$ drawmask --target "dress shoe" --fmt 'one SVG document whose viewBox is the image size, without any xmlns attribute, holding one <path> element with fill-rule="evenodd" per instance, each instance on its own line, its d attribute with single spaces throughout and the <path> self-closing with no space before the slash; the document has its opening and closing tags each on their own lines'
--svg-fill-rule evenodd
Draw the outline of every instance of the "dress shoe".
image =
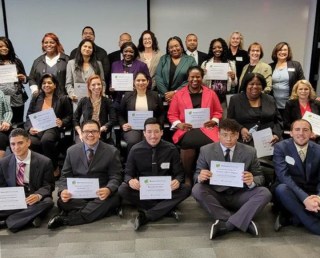
<svg viewBox="0 0 320 258">
<path fill-rule="evenodd" d="M 178 221 L 180 220 L 178 211 L 175 209 L 174 209 L 170 211 L 166 216 L 174 218 L 177 222 Z"/>
<path fill-rule="evenodd" d="M 0 229 L 4 229 L 7 228 L 7 225 L 5 220 L 0 220 Z"/>
<path fill-rule="evenodd" d="M 277 217 L 274 225 L 274 229 L 276 232 L 280 231 L 281 228 L 285 226 L 291 225 L 292 223 L 292 222 L 289 217 L 288 217 L 284 215 L 280 212 Z"/>
<path fill-rule="evenodd" d="M 251 221 L 247 229 L 247 232 L 253 236 L 258 236 L 259 234 L 258 229 L 255 223 L 253 222 L 255 221 Z"/>
<path fill-rule="evenodd" d="M 135 231 L 139 230 L 139 228 L 143 225 L 147 224 L 148 220 L 144 211 L 139 211 L 139 213 L 135 219 L 134 225 L 134 229 Z"/>
<path fill-rule="evenodd" d="M 67 225 L 67 217 L 65 216 L 59 215 L 57 215 L 53 217 L 49 220 L 48 225 L 48 229 L 55 229 L 62 226 Z"/>
<path fill-rule="evenodd" d="M 38 228 L 42 225 L 41 224 L 42 221 L 40 217 L 36 217 L 32 222 L 33 227 Z"/>
<path fill-rule="evenodd" d="M 211 240 L 219 236 L 226 234 L 228 231 L 228 230 L 224 221 L 218 220 L 216 220 L 215 223 L 212 224 L 209 237 Z"/>
</svg>

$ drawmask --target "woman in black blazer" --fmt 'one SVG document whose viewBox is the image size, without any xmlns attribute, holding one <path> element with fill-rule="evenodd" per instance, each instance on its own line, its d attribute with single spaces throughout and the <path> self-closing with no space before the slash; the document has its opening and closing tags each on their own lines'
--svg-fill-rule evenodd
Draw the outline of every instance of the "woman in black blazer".
<svg viewBox="0 0 320 258">
<path fill-rule="evenodd" d="M 135 89 L 131 92 L 126 92 L 121 102 L 119 117 L 119 123 L 123 132 L 123 138 L 127 143 L 127 150 L 129 151 L 133 145 L 139 142 L 143 139 L 143 134 L 142 130 L 133 130 L 131 125 L 128 122 L 128 111 L 153 111 L 153 117 L 157 118 L 163 126 L 164 120 L 164 110 L 163 105 L 161 99 L 156 92 L 147 89 L 150 79 L 144 72 L 140 72 L 136 74 L 134 81 L 134 85 Z"/>
</svg>

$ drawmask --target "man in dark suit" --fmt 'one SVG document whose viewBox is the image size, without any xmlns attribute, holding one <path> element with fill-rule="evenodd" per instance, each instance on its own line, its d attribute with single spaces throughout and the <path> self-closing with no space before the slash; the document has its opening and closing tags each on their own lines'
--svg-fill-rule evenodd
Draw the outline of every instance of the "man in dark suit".
<svg viewBox="0 0 320 258">
<path fill-rule="evenodd" d="M 290 134 L 292 138 L 280 142 L 275 145 L 273 159 L 275 170 L 277 177 L 278 184 L 275 188 L 275 201 L 280 207 L 280 213 L 276 219 L 275 230 L 279 231 L 281 227 L 291 224 L 295 225 L 302 224 L 310 231 L 315 234 L 320 235 L 320 157 L 320 146 L 309 139 L 313 136 L 311 124 L 307 120 L 299 119 L 292 123 Z"/>
<path fill-rule="evenodd" d="M 238 142 L 240 127 L 236 121 L 231 119 L 225 119 L 219 123 L 220 142 L 210 144 L 203 146 L 200 150 L 194 181 L 196 182 L 192 190 L 192 195 L 208 213 L 212 216 L 215 221 L 211 226 L 210 239 L 214 239 L 216 237 L 237 229 L 258 236 L 258 229 L 256 225 L 252 220 L 256 214 L 262 210 L 268 203 L 271 199 L 271 194 L 267 188 L 263 187 L 264 179 L 256 154 L 256 150 L 252 147 Z M 238 188 L 226 186 L 214 185 L 209 185 L 209 178 L 216 176 L 210 171 L 211 161 L 220 161 L 244 163 L 244 171 L 242 174 L 243 187 Z"/>
<path fill-rule="evenodd" d="M 122 58 L 121 51 L 119 50 L 113 52 L 108 55 L 111 67 L 112 65 L 112 63 L 116 61 L 120 61 Z M 120 49 L 122 45 L 122 44 L 126 42 L 132 42 L 132 38 L 130 34 L 128 33 L 122 33 L 119 38 L 119 42 L 118 43 Z"/>
<path fill-rule="evenodd" d="M 144 134 L 145 140 L 138 143 L 130 150 L 126 165 L 124 182 L 119 189 L 119 193 L 123 199 L 128 201 L 134 205 L 140 208 L 139 213 L 135 220 L 135 230 L 137 230 L 149 221 L 155 221 L 168 214 L 173 215 L 178 221 L 178 213 L 174 210 L 176 206 L 190 195 L 190 187 L 183 184 L 184 179 L 184 175 L 178 151 L 174 145 L 161 139 L 163 131 L 159 122 L 156 118 L 149 118 L 145 121 L 144 128 Z M 162 199 L 140 200 L 140 184 L 139 177 L 143 176 L 171 176 L 171 183 L 172 199 Z"/>
<path fill-rule="evenodd" d="M 98 122 L 94 120 L 88 120 L 82 124 L 81 129 L 83 142 L 72 146 L 68 150 L 64 165 L 62 171 L 62 175 L 61 184 L 59 188 L 59 198 L 57 202 L 58 206 L 63 212 L 51 218 L 48 224 L 48 229 L 53 229 L 65 225 L 76 225 L 89 223 L 102 218 L 109 214 L 118 208 L 120 204 L 120 198 L 117 192 L 118 187 L 121 182 L 121 166 L 119 152 L 116 148 L 99 140 L 100 136 L 100 126 Z M 67 188 L 67 178 L 99 178 L 99 188 L 96 193 L 97 197 L 92 199 L 74 199 Z"/>
<path fill-rule="evenodd" d="M 207 59 L 207 54 L 203 52 L 197 50 L 198 46 L 198 39 L 196 35 L 192 33 L 186 36 L 186 38 L 185 42 L 187 50 L 186 52 L 189 56 L 193 56 L 195 58 L 196 62 L 199 66 Z"/>
<path fill-rule="evenodd" d="M 29 150 L 31 142 L 28 133 L 24 130 L 19 128 L 14 130 L 10 133 L 9 137 L 11 149 L 13 153 L 0 160 L 0 187 L 24 187 L 26 198 L 25 200 L 27 205 L 27 209 L 17 210 L 0 210 L 0 228 L 8 227 L 13 232 L 17 232 L 28 224 L 32 224 L 36 227 L 40 226 L 42 216 L 53 207 L 52 192 L 54 189 L 53 167 L 50 159 L 42 155 Z"/>
<path fill-rule="evenodd" d="M 109 78 L 111 67 L 111 63 L 109 60 L 107 52 L 102 48 L 97 45 L 95 45 L 96 47 L 96 56 L 98 61 L 101 61 L 103 67 L 104 73 L 105 82 L 108 83 L 110 78 Z M 93 28 L 89 26 L 87 26 L 83 28 L 82 33 L 82 40 L 84 39 L 88 39 L 93 41 L 94 43 L 95 39 L 95 32 Z M 74 48 L 70 54 L 70 60 L 75 58 L 76 52 L 77 52 L 77 48 Z"/>
</svg>

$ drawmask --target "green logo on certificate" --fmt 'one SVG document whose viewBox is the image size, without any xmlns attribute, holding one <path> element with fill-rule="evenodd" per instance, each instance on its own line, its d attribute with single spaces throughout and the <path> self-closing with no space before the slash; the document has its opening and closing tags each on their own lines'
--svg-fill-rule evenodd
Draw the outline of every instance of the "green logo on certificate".
<svg viewBox="0 0 320 258">
<path fill-rule="evenodd" d="M 148 184 L 149 182 L 148 178 L 147 180 L 146 178 L 144 181 L 145 184 Z"/>
<path fill-rule="evenodd" d="M 220 164 L 216 164 L 216 167 L 219 168 L 220 166 Z"/>
</svg>

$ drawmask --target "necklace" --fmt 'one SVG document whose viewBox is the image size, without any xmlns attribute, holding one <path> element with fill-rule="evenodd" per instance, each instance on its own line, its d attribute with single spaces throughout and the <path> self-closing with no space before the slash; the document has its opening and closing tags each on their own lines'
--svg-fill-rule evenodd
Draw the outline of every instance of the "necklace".
<svg viewBox="0 0 320 258">
<path fill-rule="evenodd" d="M 200 85 L 199 89 L 198 89 L 195 91 L 188 86 L 188 89 L 190 94 L 195 94 L 203 92 L 202 91 L 202 87 Z"/>
</svg>

